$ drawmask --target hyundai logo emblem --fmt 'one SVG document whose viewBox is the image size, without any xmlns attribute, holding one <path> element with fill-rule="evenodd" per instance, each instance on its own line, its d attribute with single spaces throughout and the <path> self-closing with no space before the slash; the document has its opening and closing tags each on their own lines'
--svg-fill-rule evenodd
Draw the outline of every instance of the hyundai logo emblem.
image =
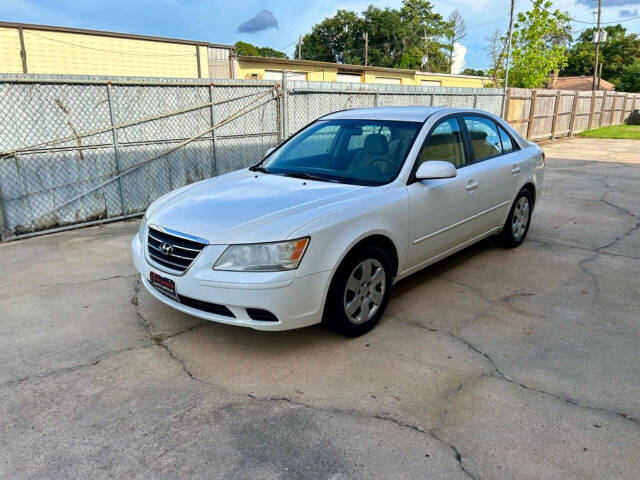
<svg viewBox="0 0 640 480">
<path fill-rule="evenodd" d="M 170 244 L 165 242 L 160 245 L 160 250 L 164 255 L 169 256 L 173 253 L 173 246 Z"/>
</svg>

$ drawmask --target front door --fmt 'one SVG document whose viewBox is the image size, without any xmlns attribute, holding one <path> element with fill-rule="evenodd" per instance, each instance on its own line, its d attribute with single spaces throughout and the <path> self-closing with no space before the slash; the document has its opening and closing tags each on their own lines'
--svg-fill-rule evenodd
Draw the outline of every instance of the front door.
<svg viewBox="0 0 640 480">
<path fill-rule="evenodd" d="M 457 115 L 441 120 L 432 130 L 426 139 L 414 166 L 413 174 L 421 163 L 431 160 L 448 161 L 457 167 L 457 177 L 444 179 L 412 180 L 407 187 L 410 201 L 410 217 L 411 239 L 409 247 L 408 268 L 415 269 L 433 262 L 461 244 L 483 233 L 482 215 L 477 216 L 480 209 L 478 173 L 479 165 L 468 164 L 469 155 L 465 147 L 463 132 Z"/>
</svg>

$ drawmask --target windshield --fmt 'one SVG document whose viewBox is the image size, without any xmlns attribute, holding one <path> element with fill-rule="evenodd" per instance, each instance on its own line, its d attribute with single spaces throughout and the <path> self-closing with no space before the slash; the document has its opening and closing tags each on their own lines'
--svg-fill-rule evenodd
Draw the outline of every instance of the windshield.
<svg viewBox="0 0 640 480">
<path fill-rule="evenodd" d="M 286 175 L 311 179 L 372 186 L 382 185 L 390 182 L 397 176 L 408 152 L 422 124 L 415 122 L 372 120 L 353 120 L 320 120 L 301 131 L 266 158 L 259 166 L 253 168 L 268 173 Z"/>
</svg>

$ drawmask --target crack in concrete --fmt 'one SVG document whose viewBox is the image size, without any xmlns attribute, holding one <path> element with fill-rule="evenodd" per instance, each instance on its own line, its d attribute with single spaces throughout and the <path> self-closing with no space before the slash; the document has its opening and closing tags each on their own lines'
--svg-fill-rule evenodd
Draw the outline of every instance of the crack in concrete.
<svg viewBox="0 0 640 480">
<path fill-rule="evenodd" d="M 550 392 L 530 386 L 506 376 L 501 370 L 491 356 L 481 350 L 465 339 L 451 332 L 444 331 L 425 326 L 416 322 L 407 321 L 391 315 L 390 316 L 401 322 L 436 333 L 448 335 L 466 346 L 473 351 L 481 355 L 488 360 L 493 368 L 492 374 L 499 379 L 519 386 L 524 389 L 551 397 L 557 400 L 571 405 L 598 412 L 619 417 L 632 422 L 640 427 L 640 418 L 637 418 L 630 414 L 623 412 L 619 412 L 600 407 L 588 405 L 572 398 L 566 398 Z M 472 378 L 472 381 L 486 375 L 485 374 Z M 462 389 L 462 387 L 456 387 L 456 393 Z"/>
<path fill-rule="evenodd" d="M 444 441 L 438 433 L 443 427 L 455 397 L 464 387 L 484 377 L 491 376 L 503 381 L 517 385 L 523 389 L 550 397 L 558 401 L 574 406 L 610 415 L 621 417 L 640 426 L 640 421 L 630 415 L 584 404 L 574 399 L 563 397 L 522 383 L 505 376 L 492 357 L 462 337 L 450 331 L 443 331 L 399 318 L 391 314 L 387 315 L 407 324 L 435 333 L 446 335 L 463 344 L 472 351 L 484 357 L 493 369 L 489 374 L 484 373 L 463 381 L 447 394 L 448 400 L 444 411 L 433 429 L 423 429 L 417 425 L 403 422 L 387 414 L 367 414 L 361 411 L 322 407 L 304 403 L 285 396 L 279 397 L 262 397 L 249 393 L 245 394 L 250 398 L 257 401 L 283 401 L 298 406 L 321 412 L 331 412 L 392 422 L 402 427 L 427 435 L 451 449 L 460 468 L 470 479 L 477 480 L 474 475 L 465 464 L 463 457 L 459 449 L 454 445 Z M 193 373 L 187 366 L 184 360 L 172 351 L 166 340 L 173 338 L 201 327 L 207 323 L 195 325 L 172 334 L 154 334 L 152 324 L 142 314 L 139 309 L 138 297 L 141 287 L 141 282 L 137 281 L 134 288 L 135 293 L 132 300 L 139 323 L 145 328 L 156 345 L 164 349 L 171 358 L 178 363 L 185 374 L 193 380 L 207 386 L 224 389 L 224 387 L 205 381 Z M 472 318 L 478 318 L 483 315 L 496 303 L 503 302 L 510 308 L 509 300 L 516 296 L 530 294 L 519 292 L 493 300 L 489 299 L 476 287 L 457 281 L 446 279 L 446 280 L 474 290 L 488 303 L 488 308 Z M 591 272 L 585 271 L 588 275 L 592 276 Z"/>
<path fill-rule="evenodd" d="M 615 190 L 615 186 L 608 185 L 606 181 L 607 177 L 605 177 L 602 182 L 606 189 L 606 190 L 598 201 L 613 208 L 620 213 L 631 217 L 636 221 L 636 225 L 623 234 L 616 237 L 615 239 L 603 246 L 596 248 L 596 252 L 608 248 L 609 248 L 621 240 L 632 234 L 636 230 L 640 229 L 640 218 L 629 210 L 610 201 L 606 200 L 606 196 L 610 193 Z"/>
<path fill-rule="evenodd" d="M 113 350 L 105 353 L 87 362 L 49 371 L 42 374 L 24 377 L 6 381 L 0 384 L 0 388 L 3 388 L 18 385 L 32 381 L 36 381 L 48 378 L 59 376 L 86 368 L 96 366 L 105 360 L 111 357 L 125 352 L 148 348 L 153 344 L 148 344 L 146 345 L 137 345 L 131 346 L 121 349 Z"/>
<path fill-rule="evenodd" d="M 583 247 L 556 242 L 550 241 L 549 239 L 535 236 L 531 237 L 527 236 L 527 242 L 533 242 L 548 246 L 554 249 L 554 247 L 571 249 L 580 251 L 592 253 L 596 253 L 602 255 L 634 260 L 640 260 L 640 257 L 638 257 L 610 252 L 591 249 Z"/>
<path fill-rule="evenodd" d="M 413 430 L 421 434 L 427 435 L 443 445 L 449 448 L 454 452 L 454 456 L 461 469 L 466 475 L 475 480 L 477 478 L 468 471 L 463 462 L 462 456 L 456 447 L 440 438 L 434 433 L 432 429 L 424 429 L 414 424 L 403 422 L 389 415 L 379 414 L 367 414 L 358 410 L 342 409 L 331 407 L 321 407 L 305 403 L 285 396 L 277 397 L 264 397 L 251 394 L 247 394 L 248 397 L 260 402 L 264 401 L 271 402 L 285 402 L 297 406 L 306 408 L 323 413 L 332 413 L 352 416 L 360 418 L 373 419 L 390 422 L 395 424 L 401 427 Z"/>
</svg>

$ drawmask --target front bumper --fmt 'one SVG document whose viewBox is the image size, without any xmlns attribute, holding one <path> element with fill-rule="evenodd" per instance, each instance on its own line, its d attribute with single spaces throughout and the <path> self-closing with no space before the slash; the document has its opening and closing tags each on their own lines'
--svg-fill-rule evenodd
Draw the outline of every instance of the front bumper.
<svg viewBox="0 0 640 480">
<path fill-rule="evenodd" d="M 216 257 L 224 251 L 224 246 L 209 245 L 183 275 L 176 275 L 150 265 L 145 254 L 145 246 L 136 233 L 131 244 L 135 267 L 140 272 L 143 285 L 156 298 L 171 307 L 182 312 L 208 320 L 221 323 L 273 331 L 295 329 L 319 323 L 322 318 L 324 303 L 332 272 L 327 271 L 296 278 L 296 271 L 276 272 L 222 272 L 211 270 Z M 178 294 L 198 300 L 225 306 L 233 313 L 234 317 L 214 314 L 185 305 L 162 294 L 152 286 L 149 280 L 151 271 L 174 281 Z M 275 315 L 278 321 L 263 321 L 251 319 L 245 308 L 254 308 L 266 310 Z"/>
</svg>

